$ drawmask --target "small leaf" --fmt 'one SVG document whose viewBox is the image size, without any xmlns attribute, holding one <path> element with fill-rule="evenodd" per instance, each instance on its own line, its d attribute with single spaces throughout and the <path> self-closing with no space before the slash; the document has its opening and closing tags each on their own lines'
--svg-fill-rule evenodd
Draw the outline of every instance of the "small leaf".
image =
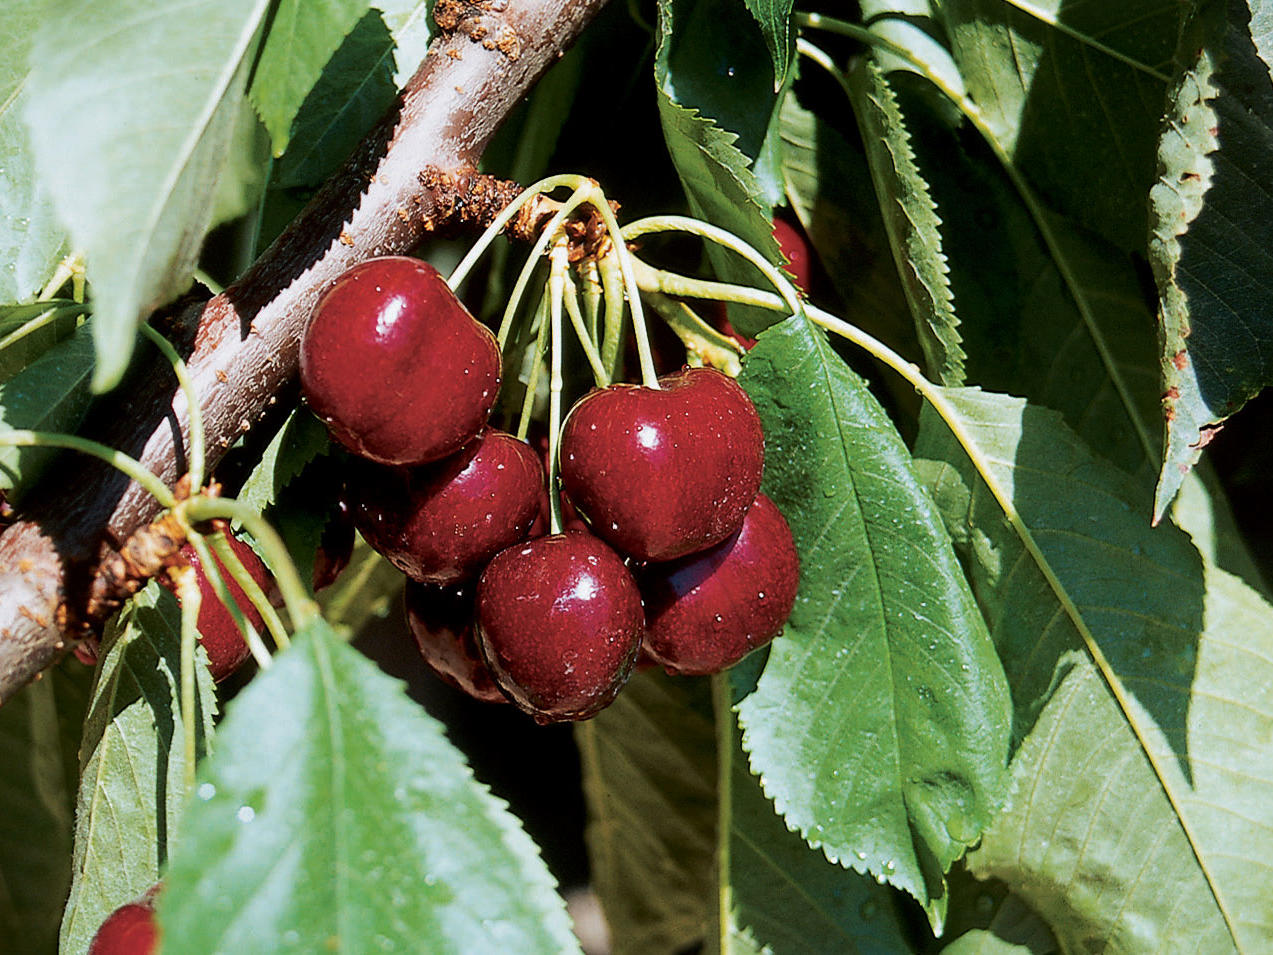
<svg viewBox="0 0 1273 955">
<path fill-rule="evenodd" d="M 320 619 L 294 636 L 292 646 L 234 700 L 219 731 L 216 752 L 200 767 L 200 783 L 167 875 L 159 913 L 165 943 L 180 951 L 371 952 L 380 950 L 445 951 L 578 952 L 564 908 L 535 847 L 503 805 L 478 784 L 433 719 L 407 698 L 401 686 L 340 640 Z"/>
<path fill-rule="evenodd" d="M 1003 792 L 1010 720 L 1007 689 L 997 656 L 935 507 L 921 486 L 900 437 L 861 379 L 854 375 L 801 316 L 768 331 L 749 354 L 740 380 L 755 402 L 766 431 L 766 490 L 791 523 L 802 562 L 800 594 L 784 635 L 774 642 L 759 685 L 738 707 L 752 766 L 785 819 L 832 860 L 889 881 L 925 904 L 934 925 L 940 925 L 945 902 L 941 873 L 975 841 L 997 807 Z"/>
<path fill-rule="evenodd" d="M 371 5 L 382 12 L 384 22 L 393 36 L 396 47 L 394 57 L 396 65 L 393 82 L 397 89 L 403 88 L 422 62 L 432 36 L 430 25 L 430 12 L 433 6 L 432 0 L 376 0 Z"/>
<path fill-rule="evenodd" d="M 180 701 L 180 611 L 173 596 L 152 582 L 127 605 L 104 638 L 97 678 L 85 726 L 81 753 L 84 761 L 77 803 L 72 888 L 62 924 L 60 951 L 72 955 L 84 953 L 101 922 L 120 905 L 142 894 L 157 881 L 177 834 L 188 794 L 184 784 L 186 764 Z M 197 667 L 197 741 L 201 750 L 207 746 L 215 713 L 215 691 L 205 665 Z"/>
<path fill-rule="evenodd" d="M 716 740 L 708 681 L 674 678 L 653 671 L 635 676 L 611 706 L 591 720 L 578 724 L 575 731 L 582 761 L 589 814 L 587 833 L 591 878 L 603 906 L 616 955 L 650 955 L 681 952 L 710 937 L 716 920 L 715 867 L 717 798 L 716 793 Z"/>
<path fill-rule="evenodd" d="M 1273 86 L 1243 22 L 1224 24 L 1217 10 L 1216 23 L 1197 57 L 1173 88 L 1159 146 L 1160 179 L 1151 192 L 1153 220 L 1150 254 L 1161 297 L 1161 368 L 1168 439 L 1154 510 L 1159 518 L 1219 425 L 1273 380 L 1273 360 L 1266 357 L 1267 343 L 1273 336 L 1273 252 L 1273 198 L 1264 189 L 1251 189 L 1251 182 L 1268 182 L 1273 173 Z"/>
<path fill-rule="evenodd" d="M 98 359 L 93 378 L 94 390 L 107 390 L 118 382 L 132 354 L 139 320 L 186 289 L 214 208 L 216 191 L 212 186 L 224 166 L 258 29 L 269 0 L 200 0 L 169 6 L 142 0 L 69 0 L 53 6 L 34 38 L 25 117 L 42 180 L 76 247 L 84 250 L 94 294 L 94 330 Z"/>
<path fill-rule="evenodd" d="M 241 486 L 237 499 L 258 511 L 263 511 L 278 500 L 280 493 L 312 461 L 329 450 L 330 443 L 326 429 L 318 419 L 305 408 L 297 408 L 291 412 L 262 454 L 261 460 Z"/>
<path fill-rule="evenodd" d="M 368 10 L 368 0 L 280 0 L 275 7 L 254 74 L 249 96 L 271 137 L 275 157 L 281 156 L 287 148 L 297 114 L 315 86 L 334 52 Z"/>
<path fill-rule="evenodd" d="M 0 385 L 0 429 L 27 429 L 67 433 L 75 431 L 91 402 L 90 379 L 95 364 L 91 323 L 76 330 L 70 338 L 54 346 L 12 378 Z M 54 449 L 29 447 L 0 447 L 0 489 L 12 489 L 18 498 L 33 486 L 40 474 L 58 452 Z"/>
<path fill-rule="evenodd" d="M 747 6 L 760 27 L 773 62 L 774 82 L 774 90 L 780 89 L 785 82 L 791 60 L 792 42 L 792 34 L 790 22 L 793 0 L 745 0 Z"/>
</svg>

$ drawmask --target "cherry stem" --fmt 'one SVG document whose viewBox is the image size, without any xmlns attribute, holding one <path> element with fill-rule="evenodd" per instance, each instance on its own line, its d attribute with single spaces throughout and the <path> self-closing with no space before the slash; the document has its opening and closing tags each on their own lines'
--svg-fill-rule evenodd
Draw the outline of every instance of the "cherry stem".
<svg viewBox="0 0 1273 955">
<path fill-rule="evenodd" d="M 72 435 L 21 429 L 0 430 L 0 446 L 21 447 L 47 447 L 74 450 L 95 457 L 116 468 L 149 492 L 163 508 L 173 508 L 177 502 L 173 493 L 155 474 L 144 467 L 139 461 L 117 450 L 91 440 Z"/>
<path fill-rule="evenodd" d="M 189 374 L 186 364 L 170 343 L 156 330 L 147 324 L 141 324 L 141 331 L 161 352 L 171 365 L 186 402 L 189 436 L 188 471 L 191 489 L 196 490 L 203 486 L 205 474 L 205 438 L 202 411 L 197 390 Z"/>
<path fill-rule="evenodd" d="M 23 324 L 12 332 L 0 339 L 0 352 L 22 339 L 46 326 L 61 316 L 72 314 L 82 314 L 88 310 L 85 306 L 76 304 L 50 303 L 47 309 Z"/>
<path fill-rule="evenodd" d="M 600 340 L 601 328 L 600 321 L 604 292 L 596 259 L 589 258 L 578 264 L 576 269 L 583 287 L 581 295 L 590 340 L 597 344 Z M 607 379 L 613 377 L 607 373 Z"/>
<path fill-rule="evenodd" d="M 602 346 L 602 361 L 611 380 L 617 375 L 622 354 L 625 306 L 624 295 L 624 278 L 613 242 L 597 263 L 605 303 L 603 320 L 604 336 Z"/>
<path fill-rule="evenodd" d="M 610 384 L 610 379 L 599 354 L 594 340 L 590 334 L 580 305 L 578 288 L 567 272 L 563 274 L 563 302 L 579 342 L 591 367 L 595 383 L 601 388 Z"/>
<path fill-rule="evenodd" d="M 559 471 L 558 451 L 561 420 L 563 330 L 562 325 L 562 311 L 566 274 L 569 267 L 568 254 L 568 241 L 563 234 L 555 243 L 551 255 L 549 285 L 549 297 L 551 332 L 551 365 L 548 440 L 548 484 L 550 513 L 549 534 L 559 534 L 562 530 L 562 518 L 560 496 L 556 491 Z"/>
<path fill-rule="evenodd" d="M 85 268 L 83 256 L 78 253 L 72 253 L 61 260 L 49 280 L 36 298 L 37 303 L 51 300 L 55 295 L 65 284 L 70 279 L 73 283 L 73 295 L 76 302 L 83 302 L 83 285 Z"/>
<path fill-rule="evenodd" d="M 248 571 L 224 534 L 217 534 L 210 538 L 213 551 L 260 614 L 276 645 L 282 650 L 290 644 L 286 629 L 276 610 L 257 582 Z"/>
<path fill-rule="evenodd" d="M 517 437 L 522 440 L 526 440 L 530 423 L 544 356 L 548 346 L 549 324 L 549 311 L 548 298 L 546 294 L 541 297 L 536 313 L 537 331 L 531 365 L 527 379 L 520 416 Z"/>
<path fill-rule="evenodd" d="M 187 538 L 198 556 L 204 572 L 216 595 L 231 617 L 257 662 L 264 669 L 268 669 L 272 661 L 270 655 L 253 626 L 246 618 L 230 591 L 218 564 L 213 557 L 204 535 L 189 527 L 187 531 Z"/>
<path fill-rule="evenodd" d="M 184 778 L 186 793 L 193 792 L 195 781 L 196 745 L 195 718 L 195 648 L 198 638 L 197 623 L 202 597 L 195 572 L 191 566 L 172 570 L 170 575 L 175 583 L 181 608 L 180 682 L 181 704 L 185 755 Z"/>
<path fill-rule="evenodd" d="M 678 335 L 690 356 L 702 363 L 707 363 L 733 377 L 737 377 L 741 370 L 742 347 L 734 340 L 712 328 L 684 302 L 655 291 L 642 292 L 647 301 L 659 314 L 673 331 Z"/>
<path fill-rule="evenodd" d="M 627 247 L 624 230 L 620 226 L 603 192 L 596 186 L 593 202 L 607 229 L 611 242 L 611 248 L 616 257 L 622 274 L 625 293 L 632 316 L 643 385 L 650 388 L 659 389 L 657 372 L 654 365 L 647 327 L 632 262 L 634 257 Z"/>
</svg>

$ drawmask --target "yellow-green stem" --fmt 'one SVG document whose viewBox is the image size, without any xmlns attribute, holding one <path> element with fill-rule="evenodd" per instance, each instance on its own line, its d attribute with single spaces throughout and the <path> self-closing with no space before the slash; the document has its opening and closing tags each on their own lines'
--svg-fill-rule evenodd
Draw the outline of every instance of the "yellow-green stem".
<svg viewBox="0 0 1273 955">
<path fill-rule="evenodd" d="M 180 684 L 181 708 L 183 727 L 185 762 L 183 775 L 186 793 L 194 793 L 197 753 L 197 745 L 195 725 L 195 648 L 198 638 L 197 623 L 202 597 L 195 572 L 190 566 L 175 571 L 177 591 L 181 607 Z"/>
<path fill-rule="evenodd" d="M 279 649 L 285 649 L 290 643 L 285 627 L 276 610 L 257 582 L 247 570 L 242 561 L 229 543 L 224 534 L 211 535 L 211 547 L 222 564 L 240 587 L 258 612 Z"/>
<path fill-rule="evenodd" d="M 77 436 L 21 429 L 0 430 L 0 446 L 27 447 L 53 447 L 73 450 L 95 457 L 116 468 L 138 484 L 155 498 L 163 508 L 172 508 L 177 502 L 171 490 L 154 474 L 141 465 L 136 459 L 105 445 Z"/>
</svg>

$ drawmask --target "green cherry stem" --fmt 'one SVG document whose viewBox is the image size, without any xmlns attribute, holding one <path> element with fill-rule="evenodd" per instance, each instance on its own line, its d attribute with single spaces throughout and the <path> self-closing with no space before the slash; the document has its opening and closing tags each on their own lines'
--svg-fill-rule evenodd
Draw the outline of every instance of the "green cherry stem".
<svg viewBox="0 0 1273 955">
<path fill-rule="evenodd" d="M 193 793 L 195 781 L 195 766 L 197 758 L 197 744 L 195 726 L 195 647 L 198 639 L 197 620 L 202 598 L 195 571 L 187 565 L 172 572 L 181 608 L 180 680 L 181 709 L 183 728 L 185 763 L 183 769 L 184 782 L 187 793 Z"/>
<path fill-rule="evenodd" d="M 517 437 L 524 442 L 527 437 L 544 357 L 548 347 L 550 326 L 548 297 L 545 293 L 540 299 L 535 320 L 538 329 L 535 341 L 532 346 L 534 350 L 531 359 L 520 415 Z"/>
<path fill-rule="evenodd" d="M 203 487 L 205 475 L 205 439 L 201 405 L 198 395 L 185 363 L 168 340 L 148 324 L 139 326 L 143 335 L 153 343 L 170 363 L 186 402 L 189 428 L 188 471 L 192 490 Z"/>
<path fill-rule="evenodd" d="M 647 301 L 660 315 L 671 329 L 676 333 L 691 356 L 720 370 L 732 377 L 737 377 L 741 370 L 740 357 L 744 351 L 737 342 L 713 329 L 685 303 L 656 291 L 642 292 Z"/>
<path fill-rule="evenodd" d="M 603 329 L 604 333 L 601 351 L 603 364 L 611 381 L 617 376 L 622 355 L 622 346 L 624 335 L 624 317 L 625 309 L 624 278 L 613 242 L 597 263 L 604 301 Z"/>
<path fill-rule="evenodd" d="M 567 272 L 563 276 L 563 302 L 577 337 L 592 370 L 595 383 L 600 387 L 606 387 L 610 381 L 594 340 L 590 335 L 580 304 L 578 288 Z"/>
<path fill-rule="evenodd" d="M 277 646 L 281 649 L 287 647 L 290 643 L 285 627 L 276 610 L 229 543 L 224 534 L 217 534 L 210 537 L 212 549 L 221 563 L 244 592 L 261 616 Z"/>
<path fill-rule="evenodd" d="M 0 339 L 0 351 L 4 350 L 23 338 L 45 327 L 58 318 L 64 315 L 75 314 L 81 314 L 87 311 L 86 306 L 75 304 L 50 303 L 47 309 L 23 324 L 16 329 Z"/>
<path fill-rule="evenodd" d="M 601 315 L 604 298 L 604 288 L 601 281 L 599 268 L 595 259 L 586 259 L 576 267 L 583 287 L 581 294 L 588 335 L 591 341 L 597 344 L 601 339 Z M 601 346 L 603 350 L 602 358 L 604 367 L 604 342 Z"/>
<path fill-rule="evenodd" d="M 628 305 L 631 311 L 643 383 L 648 388 L 659 389 L 657 372 L 654 365 L 648 333 L 633 265 L 634 257 L 627 247 L 625 230 L 621 228 L 603 192 L 599 187 L 595 187 L 592 203 L 606 226 L 611 242 L 611 248 L 618 261 Z"/>
<path fill-rule="evenodd" d="M 566 274 L 569 267 L 567 239 L 563 234 L 555 243 L 551 255 L 549 285 L 549 297 L 551 332 L 551 363 L 548 438 L 548 467 L 547 484 L 549 491 L 550 515 L 550 534 L 562 533 L 562 517 L 560 495 L 555 492 L 559 470 L 558 452 L 561 423 L 561 401 L 563 388 L 562 365 L 563 342 L 562 313 Z"/>
<path fill-rule="evenodd" d="M 269 652 L 252 625 L 246 618 L 231 592 L 218 564 L 214 559 L 205 537 L 191 527 L 187 527 L 187 539 L 197 554 L 206 576 L 218 599 L 223 605 L 242 635 L 258 665 L 263 669 L 268 669 L 272 662 Z"/>
<path fill-rule="evenodd" d="M 22 429 L 0 430 L 0 446 L 19 447 L 54 447 L 78 451 L 97 458 L 119 470 L 145 489 L 165 508 L 173 508 L 177 502 L 173 492 L 152 472 L 147 469 L 137 460 L 115 449 L 91 440 L 71 435 Z"/>
</svg>

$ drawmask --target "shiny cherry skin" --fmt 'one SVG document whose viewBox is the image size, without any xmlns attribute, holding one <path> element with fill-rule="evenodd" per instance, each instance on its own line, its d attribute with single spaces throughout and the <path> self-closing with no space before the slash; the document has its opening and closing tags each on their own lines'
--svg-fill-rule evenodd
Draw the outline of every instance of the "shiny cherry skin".
<svg viewBox="0 0 1273 955">
<path fill-rule="evenodd" d="M 476 621 L 478 645 L 497 684 L 514 703 L 541 723 L 589 718 L 611 703 L 629 677 L 641 643 L 643 617 L 640 592 L 622 559 L 602 541 L 585 531 L 573 530 L 528 541 L 501 552 L 484 571 L 478 583 Z"/>
<path fill-rule="evenodd" d="M 318 301 L 303 337 L 300 352 L 301 383 L 309 404 L 337 441 L 356 454 L 388 465 L 408 465 L 437 460 L 458 451 L 484 427 L 500 385 L 500 352 L 494 336 L 471 316 L 432 266 L 412 258 L 395 256 L 366 260 L 343 273 Z"/>
<path fill-rule="evenodd" d="M 715 674 L 733 665 L 756 648 L 765 645 L 780 633 L 795 604 L 800 565 L 790 529 L 777 507 L 762 493 L 748 512 L 739 531 L 711 549 L 672 562 L 646 565 L 637 576 L 645 602 L 647 620 L 644 650 L 670 673 L 686 675 Z"/>
<path fill-rule="evenodd" d="M 238 670 L 250 656 L 250 651 L 230 612 L 220 601 L 195 549 L 188 542 L 180 548 L 181 559 L 195 570 L 201 596 L 201 602 L 196 624 L 200 635 L 199 642 L 207 654 L 210 672 L 215 682 L 221 682 Z M 244 541 L 227 532 L 226 538 L 234 552 L 250 575 L 268 596 L 274 587 L 272 576 L 254 550 Z M 264 620 L 242 589 L 214 553 L 218 568 L 236 604 L 255 629 L 264 631 Z M 175 585 L 166 574 L 158 578 L 164 586 L 176 593 Z"/>
<path fill-rule="evenodd" d="M 738 529 L 761 484 L 764 446 L 760 420 L 749 397 L 733 379 L 712 368 L 688 368 L 659 378 L 660 389 L 622 383 L 591 391 L 575 405 L 564 424 L 561 440 L 561 476 L 565 492 L 596 533 L 621 552 L 641 560 L 668 561 L 715 545 Z"/>
<path fill-rule="evenodd" d="M 473 622 L 475 600 L 473 587 L 437 588 L 408 581 L 405 592 L 405 603 L 408 624 L 425 663 L 443 681 L 482 702 L 506 703 L 507 699 L 495 683 L 478 649 Z"/>
<path fill-rule="evenodd" d="M 785 269 L 794 279 L 799 291 L 806 294 L 811 285 L 812 273 L 812 261 L 808 242 L 799 227 L 782 218 L 775 218 L 773 226 L 773 234 L 787 262 Z"/>
<path fill-rule="evenodd" d="M 142 898 L 119 907 L 102 923 L 92 940 L 87 955 L 150 955 L 158 951 L 159 933 L 156 921 L 153 898 L 156 890 L 152 889 Z"/>
<path fill-rule="evenodd" d="M 338 500 L 334 509 L 322 531 L 315 557 L 312 579 L 313 590 L 317 592 L 333 584 L 351 561 L 355 540 L 355 530 L 352 511 L 346 495 L 342 495 Z"/>
<path fill-rule="evenodd" d="M 414 581 L 439 586 L 450 586 L 476 577 L 495 554 L 525 538 L 538 513 L 545 479 L 537 454 L 527 444 L 504 432 L 488 428 L 457 454 L 433 464 L 405 470 L 366 465 L 354 473 L 353 482 L 355 524 L 368 543 Z"/>
</svg>

